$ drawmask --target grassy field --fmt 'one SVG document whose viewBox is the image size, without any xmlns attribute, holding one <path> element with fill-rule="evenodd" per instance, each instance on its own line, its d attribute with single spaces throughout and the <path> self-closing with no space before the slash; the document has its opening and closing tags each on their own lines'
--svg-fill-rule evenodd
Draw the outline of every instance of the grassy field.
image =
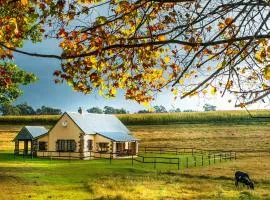
<svg viewBox="0 0 270 200">
<path fill-rule="evenodd" d="M 192 112 L 170 113 L 160 113 L 138 114 L 125 114 L 117 115 L 120 120 L 126 125 L 164 125 L 180 123 L 182 124 L 189 123 L 187 124 L 206 123 L 206 124 L 213 123 L 228 123 L 237 122 L 243 124 L 255 123 L 260 122 L 268 121 L 268 118 L 251 118 L 249 114 L 245 111 L 216 111 L 214 112 Z M 34 124 L 43 125 L 54 125 L 60 116 L 58 115 L 50 115 L 46 116 L 0 116 L 0 125 L 7 124 L 13 125 L 16 124 L 21 124 L 36 125 Z M 255 117 L 270 117 L 270 110 L 254 110 L 249 112 Z"/>
<path fill-rule="evenodd" d="M 218 149 L 253 152 L 248 154 L 239 152 L 239 159 L 208 166 L 191 168 L 178 171 L 174 165 L 165 169 L 157 165 L 157 170 L 151 165 L 136 163 L 133 167 L 130 160 L 113 160 L 111 166 L 108 160 L 80 161 L 64 161 L 35 159 L 30 161 L 19 158 L 14 159 L 12 155 L 13 145 L 11 141 L 21 126 L 0 126 L 0 199 L 99 199 L 150 199 L 249 199 L 270 199 L 270 154 L 270 122 L 262 122 L 258 123 L 240 124 L 234 123 L 226 124 L 182 124 L 128 126 L 135 136 L 141 139 L 141 148 L 149 146 L 192 147 L 211 149 Z M 233 175 L 236 170 L 247 171 L 255 182 L 255 191 L 250 191 L 243 187 L 236 189 L 234 185 Z"/>
</svg>

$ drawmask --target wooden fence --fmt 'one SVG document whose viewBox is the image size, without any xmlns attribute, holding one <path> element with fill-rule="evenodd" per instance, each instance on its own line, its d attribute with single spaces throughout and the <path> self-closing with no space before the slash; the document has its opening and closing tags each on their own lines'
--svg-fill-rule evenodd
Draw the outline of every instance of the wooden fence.
<svg viewBox="0 0 270 200">
<path fill-rule="evenodd" d="M 193 155 L 196 154 L 203 154 L 210 155 L 208 154 L 226 153 L 232 153 L 236 154 L 236 152 L 234 151 L 216 150 L 203 149 L 193 148 L 182 148 L 164 147 L 141 147 L 143 150 L 139 152 L 144 153 L 150 153 L 167 154 L 176 154 L 174 155 L 183 154 L 187 154 L 189 153 Z"/>
<path fill-rule="evenodd" d="M 24 155 L 25 151 L 23 150 L 17 150 L 16 155 L 14 152 L 14 157 L 19 156 L 26 157 L 30 157 L 33 159 L 34 157 L 43 158 L 47 158 L 51 160 L 54 159 L 65 159 L 70 161 L 75 159 L 79 159 L 84 160 L 96 158 L 94 159 L 105 159 L 110 160 L 110 164 L 115 157 L 116 156 L 132 156 L 128 154 L 124 155 L 118 153 L 106 152 L 84 151 L 86 152 L 71 152 L 51 151 L 41 151 L 37 152 L 40 154 L 38 156 L 34 156 L 33 152 L 29 151 L 28 150 L 28 154 Z M 19 153 L 22 152 L 22 154 Z M 87 155 L 84 154 L 89 154 Z"/>
<path fill-rule="evenodd" d="M 177 166 L 177 170 L 199 166 L 211 165 L 217 163 L 222 163 L 220 162 L 236 159 L 236 152 L 229 151 L 217 152 L 217 150 L 206 150 L 190 148 L 177 148 L 169 149 L 171 148 L 151 147 L 147 147 L 141 154 L 137 155 L 129 155 L 133 166 L 135 162 L 149 164 L 153 164 L 154 168 L 157 168 L 157 164 L 173 165 Z M 44 151 L 39 153 L 39 158 L 47 158 L 51 160 L 54 159 L 65 159 L 70 161 L 74 159 L 90 159 L 94 158 L 99 159 L 105 159 L 109 160 L 111 165 L 113 159 L 118 155 L 117 153 L 105 152 L 98 152 L 90 151 L 84 152 L 84 157 L 81 152 L 68 152 Z M 167 157 L 163 156 L 165 153 L 170 154 L 178 155 L 183 154 L 183 156 L 177 157 Z M 160 156 L 155 156 L 143 155 L 142 153 L 149 153 L 160 154 Z M 85 157 L 85 153 L 89 154 Z M 33 158 L 33 154 L 29 155 Z"/>
<path fill-rule="evenodd" d="M 144 163 L 149 164 L 153 164 L 154 168 L 156 168 L 158 164 L 162 164 L 177 165 L 177 168 L 179 171 L 182 165 L 182 168 L 188 168 L 192 167 L 210 165 L 223 162 L 223 161 L 234 160 L 236 159 L 236 152 L 228 151 L 224 151 L 218 152 L 218 150 L 207 150 L 191 148 L 171 148 L 165 147 L 167 148 L 157 147 L 145 147 L 143 152 L 141 153 L 146 153 L 151 154 L 151 153 L 163 155 L 161 154 L 176 154 L 174 155 L 187 154 L 191 155 L 193 156 L 188 156 L 182 157 L 182 159 L 179 157 L 175 157 L 153 156 L 149 156 L 139 155 L 136 157 L 132 157 L 132 165 L 134 165 L 134 162 Z"/>
</svg>

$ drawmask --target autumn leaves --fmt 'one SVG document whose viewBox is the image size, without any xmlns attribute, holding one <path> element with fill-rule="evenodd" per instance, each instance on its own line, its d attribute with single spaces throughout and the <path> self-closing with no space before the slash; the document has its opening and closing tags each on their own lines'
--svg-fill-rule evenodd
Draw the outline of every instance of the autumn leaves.
<svg viewBox="0 0 270 200">
<path fill-rule="evenodd" d="M 75 90 L 87 94 L 96 91 L 101 95 L 107 98 L 116 96 L 119 90 L 124 90 L 126 99 L 131 99 L 143 104 L 146 104 L 154 99 L 156 93 L 165 88 L 169 89 L 176 97 L 181 97 L 198 95 L 200 96 L 220 94 L 224 95 L 225 91 L 241 93 L 243 99 L 248 98 L 245 92 L 250 91 L 258 96 L 258 91 L 269 91 L 270 70 L 268 65 L 270 49 L 265 25 L 268 19 L 266 10 L 269 6 L 240 1 L 226 2 L 219 0 L 177 2 L 179 1 L 134 1 L 116 0 L 106 1 L 96 0 L 64 1 L 60 0 L 56 1 L 51 0 L 39 1 L 21 0 L 19 5 L 21 9 L 17 9 L 14 17 L 14 9 L 8 4 L 5 10 L 9 10 L 6 15 L 8 21 L 11 34 L 7 35 L 5 31 L 4 25 L 0 25 L 0 40 L 14 48 L 21 47 L 23 40 L 30 37 L 35 41 L 39 40 L 41 35 L 59 39 L 62 51 L 61 55 L 44 55 L 48 58 L 56 58 L 61 60 L 62 70 L 54 72 L 56 83 L 66 82 Z M 0 47 L 0 55 L 8 52 L 6 47 Z M 4 23 L 5 18 L 1 18 L 0 22 Z"/>
</svg>

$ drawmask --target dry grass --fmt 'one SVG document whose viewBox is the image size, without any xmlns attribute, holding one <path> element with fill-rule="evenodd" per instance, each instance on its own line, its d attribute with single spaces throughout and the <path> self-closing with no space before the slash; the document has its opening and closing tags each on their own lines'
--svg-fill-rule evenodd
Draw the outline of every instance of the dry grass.
<svg viewBox="0 0 270 200">
<path fill-rule="evenodd" d="M 0 131 L 0 151 L 13 150 L 14 150 L 14 144 L 12 142 L 13 138 L 15 137 L 18 132 L 8 131 Z"/>
<path fill-rule="evenodd" d="M 182 147 L 193 147 L 209 149 L 237 150 L 241 150 L 241 149 L 254 151 L 259 150 L 270 151 L 270 123 L 263 123 L 256 125 L 253 124 L 249 125 L 236 125 L 238 124 L 231 125 L 221 124 L 217 125 L 211 124 L 187 124 L 171 125 L 161 126 L 157 125 L 145 126 L 131 126 L 129 127 L 135 136 L 141 139 L 140 147 L 149 146 L 159 146 Z"/>
</svg>

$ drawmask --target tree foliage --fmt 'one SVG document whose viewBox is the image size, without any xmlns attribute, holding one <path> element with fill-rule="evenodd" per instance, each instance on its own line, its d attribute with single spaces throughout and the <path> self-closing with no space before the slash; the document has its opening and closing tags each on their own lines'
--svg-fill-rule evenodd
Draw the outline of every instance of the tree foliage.
<svg viewBox="0 0 270 200">
<path fill-rule="evenodd" d="M 34 108 L 26 103 L 19 104 L 15 105 L 12 105 L 8 103 L 4 103 L 0 105 L 0 113 L 3 115 L 60 115 L 62 114 L 61 109 L 53 108 L 45 106 L 42 106 L 42 107 L 35 110 Z"/>
<path fill-rule="evenodd" d="M 62 113 L 61 109 L 55 108 L 45 106 L 41 106 L 43 107 L 37 109 L 36 112 L 37 115 L 61 115 Z"/>
<path fill-rule="evenodd" d="M 204 110 L 205 111 L 216 111 L 216 106 L 210 104 L 206 104 L 203 106 Z"/>
<path fill-rule="evenodd" d="M 19 48 L 23 47 L 24 40 L 31 40 L 34 42 L 41 41 L 42 37 L 41 30 L 41 25 L 35 23 L 39 16 L 36 12 L 34 6 L 29 6 L 25 0 L 21 2 L 17 1 L 11 1 L 1 0 L 0 3 L 0 61 L 0 82 L 0 104 L 10 103 L 20 96 L 22 94 L 22 90 L 18 87 L 21 85 L 26 85 L 34 82 L 36 78 L 33 73 L 28 73 L 22 70 L 16 66 L 13 62 L 13 48 Z"/>
<path fill-rule="evenodd" d="M 160 106 L 156 105 L 152 108 L 154 108 L 154 112 L 157 113 L 167 113 L 167 112 L 166 108 L 162 105 L 158 105 Z"/>
<path fill-rule="evenodd" d="M 97 113 L 102 114 L 103 112 L 101 108 L 97 107 L 93 107 L 87 110 L 88 113 Z"/>
<path fill-rule="evenodd" d="M 62 69 L 54 72 L 57 83 L 65 81 L 76 90 L 87 94 L 96 89 L 105 97 L 115 97 L 119 89 L 125 90 L 125 97 L 145 104 L 154 99 L 155 93 L 159 92 L 164 88 L 169 88 L 176 97 L 214 95 L 218 93 L 223 95 L 227 92 L 235 94 L 237 98 L 236 106 L 242 106 L 253 103 L 267 96 L 270 92 L 270 67 L 268 63 L 270 58 L 270 48 L 268 28 L 270 14 L 268 1 L 262 0 L 204 0 L 110 0 L 106 1 L 96 0 L 71 1 L 57 0 L 31 0 L 11 1 L 5 0 L 0 2 L 3 7 L 2 12 L 6 18 L 1 19 L 1 23 L 6 23 L 8 27 L 0 25 L 0 44 L 1 48 L 11 56 L 11 50 L 29 55 L 52 58 L 61 60 Z M 36 39 L 40 32 L 44 32 L 44 36 L 59 39 L 62 55 L 46 55 L 18 50 L 21 45 L 21 41 L 26 38 Z M 6 30 L 11 31 L 10 38 L 1 36 Z"/>
<path fill-rule="evenodd" d="M 111 107 L 112 106 L 105 106 L 103 110 L 103 113 L 106 114 L 125 114 L 130 113 L 128 111 L 123 108 L 120 109 Z"/>
<path fill-rule="evenodd" d="M 1 62 L 0 65 L 0 104 L 3 104 L 10 103 L 20 96 L 22 93 L 22 91 L 19 86 L 22 85 L 26 85 L 35 81 L 36 81 L 36 78 L 34 74 L 25 72 L 19 68 L 14 64 L 9 62 Z"/>
</svg>

